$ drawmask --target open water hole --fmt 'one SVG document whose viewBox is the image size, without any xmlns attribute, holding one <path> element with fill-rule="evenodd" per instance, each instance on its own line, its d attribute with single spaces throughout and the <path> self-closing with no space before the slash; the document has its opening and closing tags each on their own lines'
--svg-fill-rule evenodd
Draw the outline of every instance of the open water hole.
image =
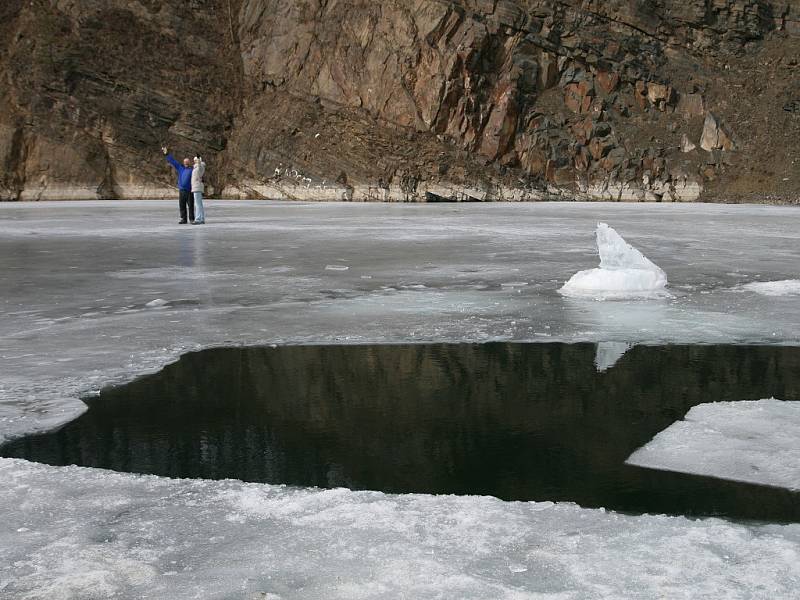
<svg viewBox="0 0 800 600">
<path fill-rule="evenodd" d="M 174 477 L 221 479 L 405 493 L 492 495 L 507 500 L 568 501 L 630 513 L 658 513 L 800 522 L 800 494 L 788 490 L 629 466 L 624 463 L 631 453 L 700 403 L 777 398 L 800 401 L 800 348 L 732 345 L 633 347 L 605 372 L 595 368 L 595 344 L 531 344 L 491 343 L 443 345 L 296 346 L 212 349 L 188 354 L 159 372 L 87 398 L 88 412 L 59 429 L 14 440 L 0 447 L 0 454 L 55 465 L 77 465 Z"/>
</svg>

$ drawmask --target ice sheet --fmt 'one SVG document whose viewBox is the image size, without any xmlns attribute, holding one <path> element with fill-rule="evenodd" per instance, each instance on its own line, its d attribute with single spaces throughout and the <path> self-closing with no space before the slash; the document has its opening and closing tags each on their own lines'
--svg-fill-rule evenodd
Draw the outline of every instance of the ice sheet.
<svg viewBox="0 0 800 600">
<path fill-rule="evenodd" d="M 648 468 L 711 476 L 719 478 L 800 490 L 800 402 L 781 401 L 774 399 L 767 400 L 704 404 L 693 407 L 682 421 L 677 422 L 659 434 L 649 443 L 632 454 L 626 463 Z"/>
<path fill-rule="evenodd" d="M 330 204 L 210 201 L 207 227 L 183 229 L 175 223 L 175 205 L 169 202 L 0 203 L 0 360 L 0 439 L 63 423 L 84 410 L 79 394 L 157 369 L 186 351 L 212 346 L 238 344 L 307 343 L 539 341 L 661 343 L 800 343 L 800 305 L 781 298 L 729 291 L 757 280 L 791 280 L 800 264 L 800 236 L 792 207 L 551 203 L 537 204 L 447 205 Z M 556 293 L 560 285 L 589 261 L 596 251 L 588 235 L 600 220 L 611 223 L 630 236 L 653 261 L 670 273 L 671 299 L 604 302 L 566 298 Z M 328 265 L 348 266 L 347 270 L 325 270 Z M 613 255 L 601 258 L 613 266 Z"/>
<path fill-rule="evenodd" d="M 574 275 L 559 290 L 561 294 L 571 297 L 601 299 L 646 298 L 650 299 L 668 296 L 664 290 L 667 284 L 667 274 L 628 243 L 613 229 L 604 223 L 598 223 L 596 231 L 597 246 L 600 259 L 600 264 L 598 268 L 580 271 Z"/>
<path fill-rule="evenodd" d="M 191 481 L 127 475 L 73 467 L 57 468 L 0 458 L 0 504 L 4 507 L 0 536 L 0 597 L 20 599 L 162 598 L 323 600 L 368 598 L 521 599 L 544 597 L 570 599 L 615 598 L 792 598 L 800 584 L 800 526 L 749 526 L 713 519 L 698 521 L 666 516 L 627 516 L 565 504 L 537 503 L 508 503 L 484 497 L 397 495 L 339 490 L 304 490 L 227 481 Z"/>
</svg>

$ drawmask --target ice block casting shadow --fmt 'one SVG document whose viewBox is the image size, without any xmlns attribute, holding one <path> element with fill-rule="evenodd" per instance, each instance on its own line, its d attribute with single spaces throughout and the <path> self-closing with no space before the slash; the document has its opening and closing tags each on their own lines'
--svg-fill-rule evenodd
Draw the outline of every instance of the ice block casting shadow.
<svg viewBox="0 0 800 600">
<path fill-rule="evenodd" d="M 89 412 L 57 431 L 20 439 L 5 445 L 0 454 L 58 465 L 73 464 L 176 477 L 235 478 L 250 481 L 400 492 L 486 494 L 509 500 L 572 501 L 588 507 L 604 507 L 621 511 L 722 516 L 780 521 L 800 521 L 800 496 L 787 490 L 639 468 L 623 464 L 630 454 L 699 403 L 767 398 L 800 399 L 800 348 L 725 346 L 633 347 L 605 372 L 596 370 L 594 344 L 494 344 L 478 345 L 321 346 L 210 350 L 189 354 L 160 372 L 88 399 Z"/>
</svg>

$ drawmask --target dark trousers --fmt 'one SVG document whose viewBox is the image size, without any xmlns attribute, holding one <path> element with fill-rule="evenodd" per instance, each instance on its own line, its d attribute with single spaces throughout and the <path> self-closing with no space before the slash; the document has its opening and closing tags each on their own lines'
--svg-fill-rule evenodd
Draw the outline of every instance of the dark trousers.
<svg viewBox="0 0 800 600">
<path fill-rule="evenodd" d="M 179 204 L 180 218 L 183 222 L 187 220 L 187 206 L 188 208 L 188 220 L 193 222 L 195 217 L 194 212 L 194 200 L 191 192 L 186 190 L 179 190 Z"/>
</svg>

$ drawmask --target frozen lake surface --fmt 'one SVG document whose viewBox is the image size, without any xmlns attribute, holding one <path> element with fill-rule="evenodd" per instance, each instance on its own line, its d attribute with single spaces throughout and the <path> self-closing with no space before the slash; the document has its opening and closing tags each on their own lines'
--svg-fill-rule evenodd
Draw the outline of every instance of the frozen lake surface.
<svg viewBox="0 0 800 600">
<path fill-rule="evenodd" d="M 186 351 L 216 345 L 251 345 L 267 343 L 473 342 L 490 340 L 649 343 L 800 343 L 800 301 L 792 294 L 766 296 L 741 286 L 750 283 L 800 279 L 800 210 L 789 207 L 698 205 L 567 204 L 424 205 L 210 202 L 209 225 L 179 228 L 171 202 L 0 204 L 0 266 L 3 312 L 0 322 L 0 353 L 4 366 L 0 379 L 0 438 L 63 422 L 85 409 L 78 394 L 158 368 Z M 673 298 L 649 301 L 599 301 L 564 298 L 557 291 L 575 272 L 597 266 L 595 228 L 602 219 L 667 273 Z"/>
<path fill-rule="evenodd" d="M 798 208 L 752 206 L 560 204 L 476 205 L 291 204 L 211 201 L 206 227 L 179 227 L 173 202 L 0 204 L 0 271 L 3 311 L 0 321 L 0 441 L 63 424 L 86 410 L 79 396 L 159 369 L 186 351 L 221 345 L 424 342 L 549 341 L 602 343 L 597 365 L 608 370 L 629 345 L 683 343 L 800 344 L 800 306 L 794 282 L 800 279 L 800 233 Z M 119 589 L 123 596 L 218 597 L 265 591 L 277 598 L 396 597 L 405 589 L 410 597 L 527 597 L 546 592 L 560 598 L 728 595 L 732 597 L 791 597 L 800 582 L 800 526 L 751 525 L 650 516 L 628 517 L 568 505 L 517 504 L 485 499 L 288 490 L 257 484 L 165 480 L 1 459 L 0 495 L 5 517 L 0 542 L 0 593 L 15 597 L 89 597 L 87 590 Z M 670 297 L 632 302 L 564 298 L 557 290 L 575 273 L 598 265 L 594 231 L 598 221 L 606 222 L 668 275 Z"/>
</svg>

